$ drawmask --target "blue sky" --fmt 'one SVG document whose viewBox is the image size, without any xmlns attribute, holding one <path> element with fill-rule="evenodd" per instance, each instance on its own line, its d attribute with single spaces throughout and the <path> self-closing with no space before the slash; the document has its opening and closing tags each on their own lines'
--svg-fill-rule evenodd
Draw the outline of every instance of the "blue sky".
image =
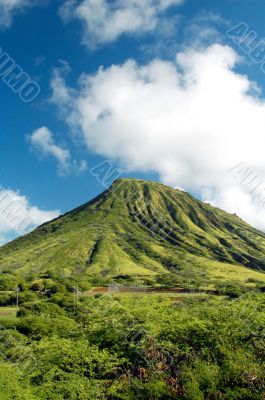
<svg viewBox="0 0 265 400">
<path fill-rule="evenodd" d="M 1 80 L 0 85 L 1 122 L 0 126 L 1 190 L 7 190 L 25 205 L 28 212 L 36 211 L 34 221 L 35 225 L 66 211 L 89 200 L 105 188 L 89 171 L 106 160 L 126 176 L 156 180 L 188 190 L 204 200 L 234 212 L 260 228 L 265 227 L 265 222 L 260 223 L 265 209 L 252 198 L 250 185 L 242 185 L 227 173 L 228 168 L 243 162 L 246 169 L 238 172 L 244 174 L 248 168 L 265 179 L 260 151 L 262 135 L 248 130 L 249 150 L 244 127 L 250 121 L 244 121 L 235 129 L 235 123 L 231 121 L 232 150 L 224 164 L 214 159 L 213 153 L 219 153 L 216 137 L 222 140 L 222 131 L 205 117 L 207 113 L 182 110 L 188 120 L 194 120 L 194 125 L 178 125 L 180 106 L 189 98 L 190 107 L 196 107 L 195 97 L 206 106 L 220 97 L 226 105 L 226 92 L 218 84 L 211 102 L 212 92 L 198 86 L 183 93 L 180 83 L 177 91 L 170 90 L 169 80 L 174 84 L 172 68 L 176 69 L 188 86 L 187 76 L 194 76 L 195 70 L 202 82 L 203 68 L 207 64 L 207 75 L 216 74 L 216 81 L 220 80 L 217 64 L 222 56 L 225 60 L 225 69 L 221 75 L 231 88 L 239 75 L 246 82 L 256 81 L 259 91 L 253 86 L 244 92 L 244 99 L 236 95 L 237 85 L 232 93 L 227 92 L 228 99 L 234 95 L 235 117 L 252 99 L 255 103 L 253 131 L 263 114 L 265 79 L 260 64 L 255 63 L 224 33 L 242 21 L 257 33 L 257 43 L 265 38 L 264 15 L 265 7 L 260 0 L 185 0 L 181 1 L 147 0 L 145 9 L 144 2 L 128 1 L 127 9 L 117 0 L 111 3 L 107 0 L 91 1 L 37 1 L 17 0 L 17 7 L 8 7 L 8 0 L 5 0 L 0 18 L 0 46 L 40 87 L 40 95 L 32 103 L 26 103 Z M 13 226 L 0 218 L 0 240 L 4 242 L 18 235 Z M 184 144 L 183 132 L 189 137 L 190 152 L 184 145 L 179 154 L 171 149 Z M 227 120 L 230 111 L 223 114 L 222 102 L 218 101 L 220 120 Z M 230 143 L 226 126 L 224 126 L 224 143 Z M 155 93 L 163 99 L 160 104 L 152 101 Z M 168 100 L 172 114 L 163 115 Z M 206 133 L 207 128 L 214 135 L 212 144 Z M 143 100 L 150 105 L 146 111 L 140 105 Z M 147 82 L 156 82 L 151 89 Z M 176 54 L 181 55 L 176 66 Z M 145 99 L 141 99 L 141 93 L 146 93 Z M 225 150 L 221 159 L 227 158 Z M 96 18 L 102 12 L 102 20 Z M 168 148 L 169 138 L 173 144 Z M 233 61 L 236 53 L 239 60 Z M 163 75 L 169 79 L 163 82 Z M 204 147 L 199 147 L 204 140 Z"/>
</svg>

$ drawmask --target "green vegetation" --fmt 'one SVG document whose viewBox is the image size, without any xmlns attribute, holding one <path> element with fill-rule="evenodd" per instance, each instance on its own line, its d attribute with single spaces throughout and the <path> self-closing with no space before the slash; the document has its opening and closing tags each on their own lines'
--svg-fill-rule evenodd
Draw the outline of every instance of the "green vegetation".
<svg viewBox="0 0 265 400">
<path fill-rule="evenodd" d="M 2 320 L 14 320 L 16 319 L 17 309 L 16 307 L 0 307 L 0 324 Z"/>
<path fill-rule="evenodd" d="M 264 348 L 265 304 L 263 296 L 257 292 L 252 291 L 235 299 L 225 296 L 181 294 L 176 300 L 170 296 L 161 294 L 147 295 L 116 294 L 96 296 L 82 296 L 77 303 L 70 294 L 54 294 L 49 298 L 23 304 L 18 313 L 18 319 L 12 323 L 2 323 L 0 332 L 1 344 L 0 361 L 1 399 L 53 400 L 70 399 L 76 400 L 171 399 L 196 400 L 203 399 L 253 400 L 265 398 L 265 352 Z"/>
<path fill-rule="evenodd" d="M 191 400 L 254 400 L 265 399 L 265 346 L 264 340 L 265 318 L 265 235 L 247 224 L 237 217 L 198 201 L 188 194 L 156 183 L 133 180 L 119 180 L 107 191 L 94 200 L 71 212 L 0 248 L 0 400 L 136 400 L 176 399 Z M 141 285 L 147 289 L 145 293 L 124 293 L 107 291 L 106 286 L 111 283 L 130 286 Z M 15 310 L 18 290 L 19 309 Z"/>
<path fill-rule="evenodd" d="M 178 283 L 208 285 L 211 289 L 222 281 L 227 281 L 247 287 L 254 286 L 250 279 L 257 280 L 265 285 L 265 235 L 242 221 L 238 216 L 229 214 L 195 199 L 187 193 L 167 187 L 162 184 L 137 180 L 123 179 L 115 182 L 110 189 L 92 201 L 49 223 L 43 225 L 30 234 L 18 239 L 7 245 L 0 248 L 0 269 L 3 273 L 0 283 L 0 290 L 13 290 L 20 278 L 14 278 L 16 272 L 20 277 L 22 273 L 37 279 L 47 270 L 52 280 L 52 273 L 70 280 L 73 275 L 84 276 L 83 282 L 89 282 L 93 285 L 101 285 L 112 281 L 121 276 L 125 276 L 136 283 L 155 285 L 159 275 L 170 273 L 178 276 Z M 13 273 L 13 282 L 9 275 Z"/>
</svg>

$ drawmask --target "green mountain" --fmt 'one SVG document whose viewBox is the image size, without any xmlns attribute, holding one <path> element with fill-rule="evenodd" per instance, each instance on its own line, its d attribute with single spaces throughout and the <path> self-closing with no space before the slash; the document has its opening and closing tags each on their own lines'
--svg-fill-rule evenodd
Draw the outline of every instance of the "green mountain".
<svg viewBox="0 0 265 400">
<path fill-rule="evenodd" d="M 247 286 L 253 285 L 257 281 L 265 283 L 265 234 L 255 229 L 237 217 L 196 199 L 189 194 L 154 182 L 130 179 L 121 179 L 114 182 L 110 188 L 92 201 L 54 220 L 39 227 L 32 232 L 0 248 L 0 271 L 24 272 L 39 275 L 47 271 L 55 271 L 62 276 L 68 277 L 78 274 L 97 284 L 121 279 L 153 284 L 159 283 L 160 277 L 172 279 L 172 283 L 188 284 L 187 282 L 214 287 L 221 282 L 232 282 Z"/>
</svg>

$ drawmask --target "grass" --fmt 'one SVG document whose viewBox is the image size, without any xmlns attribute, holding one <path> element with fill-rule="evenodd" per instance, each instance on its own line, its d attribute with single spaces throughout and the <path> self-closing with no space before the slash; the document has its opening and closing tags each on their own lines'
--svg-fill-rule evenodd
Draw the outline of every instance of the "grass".
<svg viewBox="0 0 265 400">
<path fill-rule="evenodd" d="M 196 301 L 207 300 L 212 298 L 216 298 L 216 296 L 207 294 L 208 293 L 172 293 L 168 292 L 160 293 L 153 293 L 155 292 L 149 293 L 117 293 L 119 292 L 111 294 L 114 300 L 115 299 L 124 299 L 128 298 L 135 299 L 151 297 L 151 299 L 154 299 L 158 301 L 168 299 L 172 301 L 186 301 L 191 300 Z"/>
<path fill-rule="evenodd" d="M 11 307 L 5 306 L 7 307 L 0 307 L 0 321 L 3 320 L 9 320 L 14 321 L 18 318 L 16 316 L 17 310 L 17 308 L 15 307 Z"/>
<path fill-rule="evenodd" d="M 251 288 L 255 285 L 250 280 L 255 280 L 265 283 L 265 234 L 253 228 L 235 215 L 230 214 L 197 200 L 185 192 L 173 189 L 158 183 L 137 180 L 124 179 L 115 182 L 109 192 L 105 192 L 97 198 L 65 215 L 40 227 L 33 232 L 0 248 L 0 272 L 5 271 L 31 274 L 37 277 L 47 271 L 53 271 L 58 275 L 69 278 L 75 273 L 96 285 L 114 281 L 121 275 L 128 276 L 132 282 L 141 283 L 148 282 L 155 285 L 158 275 L 172 273 L 180 277 L 183 282 L 197 282 L 202 287 L 214 288 L 216 284 L 230 282 Z"/>
</svg>

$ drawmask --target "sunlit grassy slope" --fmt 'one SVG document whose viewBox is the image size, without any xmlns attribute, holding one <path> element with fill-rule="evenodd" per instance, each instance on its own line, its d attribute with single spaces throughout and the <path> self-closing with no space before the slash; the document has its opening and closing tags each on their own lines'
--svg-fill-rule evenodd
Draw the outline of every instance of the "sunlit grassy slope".
<svg viewBox="0 0 265 400">
<path fill-rule="evenodd" d="M 155 276 L 171 272 L 188 279 L 196 277 L 212 282 L 223 281 L 243 282 L 249 286 L 254 279 L 265 282 L 265 234 L 253 228 L 238 217 L 227 213 L 197 200 L 187 193 L 173 189 L 158 183 L 129 179 L 122 179 L 115 182 L 110 189 L 88 203 L 51 222 L 44 224 L 33 232 L 0 248 L 0 270 L 7 270 L 32 272 L 37 274 L 47 270 L 54 270 L 67 276 L 77 272 L 89 276 L 99 275 L 108 278 L 113 278 L 124 275 L 136 280 L 152 280 Z"/>
</svg>

